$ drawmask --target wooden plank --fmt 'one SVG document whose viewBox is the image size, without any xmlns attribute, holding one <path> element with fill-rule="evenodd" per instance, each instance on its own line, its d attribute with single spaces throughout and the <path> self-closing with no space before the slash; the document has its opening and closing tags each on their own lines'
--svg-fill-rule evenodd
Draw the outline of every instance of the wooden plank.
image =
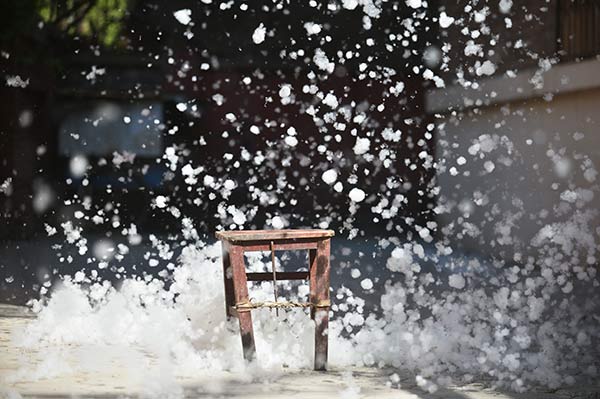
<svg viewBox="0 0 600 399">
<path fill-rule="evenodd" d="M 309 277 L 309 271 L 300 271 L 298 272 L 277 272 L 277 280 L 307 280 Z M 272 278 L 272 273 L 246 273 L 247 279 L 249 281 L 272 281 L 273 277 Z"/>
<path fill-rule="evenodd" d="M 233 272 L 231 266 L 229 250 L 230 250 L 230 244 L 226 241 L 221 242 L 222 250 L 223 273 L 224 285 L 225 298 L 226 314 L 228 316 L 232 316 L 230 309 L 235 303 L 234 287 L 233 280 Z"/>
<path fill-rule="evenodd" d="M 316 249 L 317 247 L 318 240 L 314 239 L 298 239 L 296 240 L 283 240 L 275 241 L 273 246 L 276 251 L 287 250 L 305 250 Z M 242 247 L 244 252 L 271 251 L 270 241 L 255 241 L 249 241 L 241 242 L 238 244 Z"/>
<path fill-rule="evenodd" d="M 329 304 L 330 268 L 330 238 L 319 242 L 316 254 L 316 258 L 311 266 L 311 284 L 314 278 L 315 288 L 311 287 L 311 292 L 315 297 L 316 303 Z M 314 311 L 315 333 L 315 345 L 314 370 L 326 370 L 328 357 L 328 333 L 329 311 L 329 305 L 316 308 Z M 311 302 L 315 303 L 312 297 Z M 316 266 L 316 270 L 312 269 Z"/>
<path fill-rule="evenodd" d="M 334 236 L 334 231 L 330 230 L 306 229 L 289 229 L 285 230 L 249 230 L 227 231 L 220 231 L 216 232 L 216 238 L 220 240 L 227 240 L 233 242 L 256 241 L 270 241 L 290 239 L 307 239 L 328 238 Z"/>
<path fill-rule="evenodd" d="M 232 244 L 229 248 L 229 253 L 230 261 L 233 272 L 233 280 L 235 299 L 236 304 L 248 302 L 249 300 L 247 281 L 242 248 Z M 251 312 L 237 312 L 237 317 L 239 322 L 244 358 L 248 361 L 253 360 L 256 356 L 256 350 L 253 331 Z"/>
</svg>

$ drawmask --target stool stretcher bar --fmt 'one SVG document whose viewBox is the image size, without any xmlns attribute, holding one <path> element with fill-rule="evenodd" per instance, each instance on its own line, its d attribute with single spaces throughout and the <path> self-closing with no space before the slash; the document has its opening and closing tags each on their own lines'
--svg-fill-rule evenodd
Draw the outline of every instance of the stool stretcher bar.
<svg viewBox="0 0 600 399">
<path fill-rule="evenodd" d="M 298 272 L 277 272 L 277 280 L 309 280 L 309 271 L 300 271 Z M 271 273 L 246 273 L 248 281 L 272 281 L 273 277 Z"/>
</svg>

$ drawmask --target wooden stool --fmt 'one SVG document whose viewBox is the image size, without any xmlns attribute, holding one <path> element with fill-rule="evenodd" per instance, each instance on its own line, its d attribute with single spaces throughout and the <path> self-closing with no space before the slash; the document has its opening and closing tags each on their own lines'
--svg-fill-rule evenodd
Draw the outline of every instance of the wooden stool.
<svg viewBox="0 0 600 399">
<path fill-rule="evenodd" d="M 247 361 L 254 359 L 256 354 L 251 314 L 252 309 L 264 307 L 272 308 L 307 307 L 311 308 L 311 317 L 315 322 L 315 347 L 314 370 L 325 370 L 327 363 L 328 341 L 328 326 L 330 303 L 329 295 L 330 275 L 330 239 L 335 233 L 330 230 L 259 230 L 257 231 L 239 231 L 217 232 L 216 237 L 222 242 L 226 310 L 227 316 L 236 316 L 239 321 L 244 357 Z M 275 250 L 309 250 L 309 270 L 305 272 L 275 272 Z M 276 283 L 278 279 L 283 280 L 309 280 L 310 288 L 310 301 L 306 303 L 277 301 L 277 287 Z M 271 251 L 273 267 L 272 273 L 246 273 L 244 262 L 244 252 L 254 252 L 256 251 Z M 274 283 L 275 301 L 258 303 L 249 300 L 247 281 L 267 281 L 272 279 Z"/>
</svg>

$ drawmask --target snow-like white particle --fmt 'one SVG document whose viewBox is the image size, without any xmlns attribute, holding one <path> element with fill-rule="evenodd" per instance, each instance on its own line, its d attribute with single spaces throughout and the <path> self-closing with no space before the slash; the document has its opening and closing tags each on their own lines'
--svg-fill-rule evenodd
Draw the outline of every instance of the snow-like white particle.
<svg viewBox="0 0 600 399">
<path fill-rule="evenodd" d="M 453 24 L 455 20 L 453 17 L 449 16 L 444 12 L 443 11 L 440 15 L 439 20 L 439 24 L 441 28 L 447 28 Z"/>
<path fill-rule="evenodd" d="M 394 272 L 401 272 L 407 274 L 407 275 L 412 273 L 413 256 L 408 249 L 397 247 L 392 251 L 391 256 L 386 263 L 386 267 L 390 270 Z"/>
<path fill-rule="evenodd" d="M 18 75 L 14 76 L 6 76 L 6 85 L 10 87 L 17 87 L 24 88 L 28 86 L 30 80 L 28 79 L 24 80 Z"/>
<path fill-rule="evenodd" d="M 495 164 L 491 161 L 487 161 L 484 163 L 484 167 L 487 172 L 490 173 L 495 169 Z"/>
<path fill-rule="evenodd" d="M 467 56 L 475 56 L 479 55 L 482 51 L 482 45 L 480 44 L 476 44 L 474 41 L 470 40 L 466 43 L 464 50 L 464 54 Z"/>
<path fill-rule="evenodd" d="M 338 107 L 339 104 L 338 101 L 337 97 L 331 93 L 328 93 L 323 100 L 323 103 L 334 109 Z"/>
<path fill-rule="evenodd" d="M 465 280 L 463 276 L 459 274 L 451 274 L 448 279 L 450 287 L 456 288 L 457 289 L 461 289 L 465 287 Z"/>
<path fill-rule="evenodd" d="M 0 185 L 0 193 L 9 193 L 11 188 L 12 179 L 11 177 L 7 177 Z"/>
<path fill-rule="evenodd" d="M 366 278 L 361 281 L 361 287 L 366 290 L 369 290 L 373 288 L 373 283 L 371 279 L 367 278 Z"/>
<path fill-rule="evenodd" d="M 203 182 L 204 186 L 210 187 L 213 186 L 214 182 L 215 182 L 215 178 L 213 176 L 209 175 L 205 175 L 203 179 Z"/>
<path fill-rule="evenodd" d="M 47 224 L 45 224 L 45 229 L 47 233 L 48 236 L 52 236 L 56 234 L 57 233 L 57 229 L 56 228 L 51 226 Z"/>
<path fill-rule="evenodd" d="M 563 286 L 561 290 L 565 293 L 567 294 L 571 292 L 572 292 L 573 288 L 573 284 L 569 281 Z"/>
<path fill-rule="evenodd" d="M 390 87 L 390 93 L 396 96 L 397 96 L 403 91 L 405 86 L 403 82 L 399 81 L 394 86 Z"/>
<path fill-rule="evenodd" d="M 393 129 L 389 128 L 385 128 L 382 132 L 382 136 L 385 140 L 395 142 L 399 142 L 401 138 L 401 131 L 399 130 L 394 131 Z"/>
<path fill-rule="evenodd" d="M 357 203 L 362 201 L 364 200 L 366 196 L 365 192 L 362 189 L 354 187 L 349 193 L 349 196 L 352 201 Z"/>
<path fill-rule="evenodd" d="M 279 216 L 276 216 L 271 219 L 271 224 L 273 228 L 277 229 L 281 229 L 284 227 L 284 223 L 283 219 Z"/>
<path fill-rule="evenodd" d="M 428 228 L 423 228 L 418 232 L 419 234 L 419 236 L 427 242 L 431 242 L 432 240 L 432 238 L 430 232 Z"/>
<path fill-rule="evenodd" d="M 238 209 L 234 206 L 230 206 L 227 208 L 227 212 L 232 215 L 233 220 L 233 224 L 234 223 L 241 226 L 242 225 L 247 221 L 247 218 L 245 214 L 242 210 Z"/>
<path fill-rule="evenodd" d="M 577 201 L 578 197 L 577 192 L 576 192 L 572 190 L 565 190 L 567 191 L 563 191 L 560 195 L 560 199 L 567 202 L 574 203 Z"/>
<path fill-rule="evenodd" d="M 88 161 L 86 157 L 82 155 L 76 155 L 71 158 L 69 165 L 70 169 L 72 175 L 79 178 L 83 176 L 86 172 L 89 165 Z"/>
<path fill-rule="evenodd" d="M 184 25 L 188 25 L 191 21 L 191 10 L 189 9 L 182 9 L 173 13 L 174 17 L 176 18 L 178 22 Z"/>
<path fill-rule="evenodd" d="M 254 31 L 253 36 L 252 34 L 252 39 L 255 44 L 259 44 L 265 41 L 266 29 L 263 23 L 261 23 Z"/>
<path fill-rule="evenodd" d="M 406 4 L 410 7 L 416 9 L 416 8 L 420 8 L 422 5 L 422 0 L 406 0 Z"/>
<path fill-rule="evenodd" d="M 359 155 L 364 154 L 368 152 L 370 148 L 370 140 L 367 138 L 363 138 L 357 137 L 353 150 L 356 155 Z"/>
<path fill-rule="evenodd" d="M 96 259 L 103 260 L 109 260 L 113 258 L 115 254 L 115 248 L 114 244 L 111 240 L 105 239 L 101 239 L 97 241 L 93 244 L 92 251 Z"/>
<path fill-rule="evenodd" d="M 513 4 L 512 0 L 500 0 L 499 4 L 499 8 L 501 12 L 505 14 L 509 13 L 511 9 Z"/>
<path fill-rule="evenodd" d="M 233 180 L 229 179 L 227 179 L 224 183 L 224 185 L 223 185 L 226 190 L 232 190 L 235 188 L 236 184 Z"/>
<path fill-rule="evenodd" d="M 286 84 L 282 85 L 279 91 L 279 95 L 281 98 L 285 98 L 290 96 L 291 92 L 291 87 L 289 84 Z"/>
<path fill-rule="evenodd" d="M 354 10 L 358 5 L 358 0 L 342 0 L 342 7 L 349 10 Z"/>
<path fill-rule="evenodd" d="M 298 143 L 298 139 L 296 137 L 292 136 L 286 136 L 284 140 L 284 141 L 287 145 L 291 147 L 295 147 Z"/>
<path fill-rule="evenodd" d="M 488 60 L 485 60 L 480 66 L 476 68 L 476 74 L 479 76 L 486 75 L 488 76 L 494 74 L 496 70 L 496 68 L 495 64 Z"/>
<path fill-rule="evenodd" d="M 225 98 L 222 94 L 218 93 L 212 96 L 213 101 L 219 106 L 220 106 L 225 102 Z"/>
<path fill-rule="evenodd" d="M 337 171 L 334 169 L 329 169 L 322 174 L 322 180 L 326 183 L 330 185 L 335 183 L 337 181 L 338 175 Z"/>
<path fill-rule="evenodd" d="M 73 280 L 75 282 L 82 282 L 85 278 L 85 274 L 83 271 L 79 271 L 75 273 Z"/>
<path fill-rule="evenodd" d="M 311 22 L 307 22 L 303 25 L 306 30 L 309 36 L 312 35 L 320 33 L 322 28 L 320 24 L 318 24 Z"/>
<path fill-rule="evenodd" d="M 335 67 L 335 64 L 329 60 L 325 53 L 320 49 L 316 49 L 313 57 L 313 61 L 318 68 L 327 72 L 332 73 Z"/>
<path fill-rule="evenodd" d="M 156 206 L 159 208 L 165 208 L 167 205 L 168 199 L 169 198 L 161 195 L 160 195 L 155 198 L 155 200 Z"/>
<path fill-rule="evenodd" d="M 113 157 L 112 161 L 113 165 L 119 168 L 122 164 L 126 163 L 130 163 L 132 164 L 135 160 L 136 155 L 135 153 L 131 153 L 127 151 L 123 151 L 123 153 L 120 153 L 115 151 L 114 153 L 113 151 Z"/>
</svg>

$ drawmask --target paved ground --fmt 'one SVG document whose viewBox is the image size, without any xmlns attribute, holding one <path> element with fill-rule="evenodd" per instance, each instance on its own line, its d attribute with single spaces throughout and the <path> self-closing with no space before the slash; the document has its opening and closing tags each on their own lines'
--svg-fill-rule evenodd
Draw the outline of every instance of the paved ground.
<svg viewBox="0 0 600 399">
<path fill-rule="evenodd" d="M 553 392 L 539 390 L 525 394 L 503 393 L 484 388 L 480 383 L 440 390 L 434 394 L 425 393 L 414 384 L 414 376 L 401 372 L 401 388 L 390 386 L 389 377 L 395 371 L 387 369 L 355 368 L 350 370 L 331 370 L 325 373 L 309 371 L 288 371 L 269 378 L 253 376 L 246 373 L 218 372 L 194 376 L 176 376 L 173 385 L 182 387 L 181 393 L 190 398 L 224 398 L 228 397 L 259 398 L 338 398 L 451 399 L 600 399 L 600 385 L 558 390 Z M 93 361 L 112 362 L 112 367 L 90 367 L 83 364 L 90 359 L 90 349 L 84 354 L 81 348 L 69 345 L 40 352 L 15 347 L 10 341 L 33 317 L 22 307 L 0 305 L 0 398 L 37 398 L 42 399 L 75 398 L 89 399 L 93 398 L 110 399 L 145 396 L 145 392 L 153 389 L 152 383 L 161 376 L 154 375 L 144 378 L 144 366 L 152 363 L 153 359 L 138 359 L 135 364 L 128 364 L 121 361 L 118 347 L 112 354 L 102 353 L 92 353 Z M 52 378 L 40 378 L 19 370 L 38 370 L 45 365 L 51 370 L 53 357 L 58 352 L 76 371 L 66 375 L 62 373 Z M 154 396 L 159 398 L 168 397 L 166 392 Z"/>
</svg>

